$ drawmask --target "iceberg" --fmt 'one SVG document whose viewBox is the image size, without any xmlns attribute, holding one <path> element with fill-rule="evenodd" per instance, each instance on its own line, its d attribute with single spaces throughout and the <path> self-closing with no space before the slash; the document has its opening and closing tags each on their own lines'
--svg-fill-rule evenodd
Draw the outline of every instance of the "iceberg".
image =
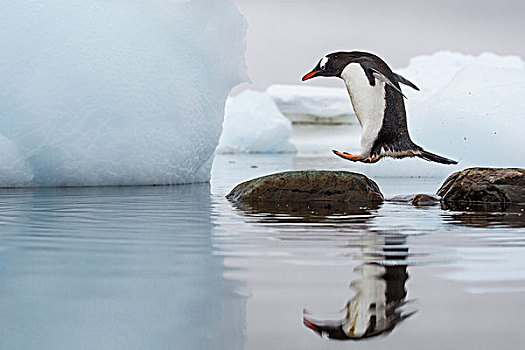
<svg viewBox="0 0 525 350">
<path fill-rule="evenodd" d="M 524 62 L 519 56 L 501 56 L 487 52 L 483 53 L 478 56 L 466 55 L 456 52 L 440 51 L 430 55 L 422 55 L 411 58 L 407 67 L 399 69 L 395 69 L 394 71 L 414 82 L 420 88 L 420 92 L 410 89 L 404 89 L 404 93 L 410 98 L 428 98 L 443 89 L 454 77 L 461 70 L 471 65 L 481 65 L 494 68 L 524 69 Z"/>
<path fill-rule="evenodd" d="M 269 97 L 262 93 L 250 90 L 246 90 L 237 96 L 230 98 L 226 105 L 225 118 L 223 126 L 223 130 L 217 150 L 218 153 L 296 153 L 295 147 L 290 143 L 289 139 L 292 133 L 292 123 L 279 110 L 274 102 Z"/>
<path fill-rule="evenodd" d="M 173 0 L 145 1 L 55 0 L 25 1 L 7 0 L 0 11 L 0 117 L 0 186 L 75 186 L 173 184 L 208 181 L 215 149 L 220 137 L 226 98 L 232 87 L 247 78 L 244 56 L 246 22 L 231 0 Z"/>
</svg>

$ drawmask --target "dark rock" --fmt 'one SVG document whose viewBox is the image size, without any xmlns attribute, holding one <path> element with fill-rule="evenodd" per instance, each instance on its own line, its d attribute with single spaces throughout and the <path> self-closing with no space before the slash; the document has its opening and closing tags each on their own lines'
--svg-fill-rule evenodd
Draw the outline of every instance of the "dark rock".
<svg viewBox="0 0 525 350">
<path fill-rule="evenodd" d="M 227 195 L 228 199 L 236 203 L 259 207 L 263 204 L 270 206 L 285 208 L 311 208 L 318 207 L 330 209 L 336 206 L 342 208 L 362 204 L 381 203 L 384 198 L 375 182 L 360 174 L 344 171 L 295 171 L 272 174 L 247 181 L 238 185 Z"/>
<path fill-rule="evenodd" d="M 437 192 L 437 195 L 441 196 L 443 204 L 447 207 L 457 207 L 457 205 L 471 204 L 498 203 L 504 205 L 511 203 L 525 203 L 525 169 L 513 168 L 472 168 L 451 174 Z"/>
<path fill-rule="evenodd" d="M 415 206 L 429 206 L 436 205 L 440 203 L 440 198 L 436 196 L 427 194 L 418 194 L 414 196 L 414 197 L 411 201 L 411 203 Z"/>
<path fill-rule="evenodd" d="M 437 196 L 429 194 L 417 194 L 415 195 L 401 195 L 393 197 L 388 201 L 397 202 L 410 203 L 415 206 L 429 206 L 438 205 L 440 202 L 440 198 Z"/>
</svg>

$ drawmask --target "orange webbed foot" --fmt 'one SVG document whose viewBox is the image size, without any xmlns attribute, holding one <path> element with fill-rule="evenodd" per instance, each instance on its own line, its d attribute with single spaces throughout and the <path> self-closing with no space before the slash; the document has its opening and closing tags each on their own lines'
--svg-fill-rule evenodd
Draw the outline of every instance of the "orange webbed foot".
<svg viewBox="0 0 525 350">
<path fill-rule="evenodd" d="M 358 155 L 353 155 L 346 152 L 341 152 L 334 150 L 333 149 L 333 153 L 342 158 L 348 160 L 356 162 L 359 161 L 363 161 L 363 157 L 362 157 Z"/>
<path fill-rule="evenodd" d="M 370 156 L 370 157 L 365 158 L 361 161 L 364 163 L 375 163 L 379 161 L 379 158 L 378 157 L 374 157 Z"/>
<path fill-rule="evenodd" d="M 353 155 L 346 152 L 340 152 L 336 150 L 333 150 L 333 153 L 342 158 L 348 160 L 356 162 L 371 163 L 375 163 L 379 161 L 379 157 L 372 157 L 372 156 L 364 158 L 362 156 L 358 155 Z"/>
</svg>

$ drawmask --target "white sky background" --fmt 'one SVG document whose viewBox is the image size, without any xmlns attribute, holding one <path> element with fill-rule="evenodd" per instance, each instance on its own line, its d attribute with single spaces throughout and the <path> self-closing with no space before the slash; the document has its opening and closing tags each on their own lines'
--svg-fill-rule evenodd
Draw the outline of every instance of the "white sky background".
<svg viewBox="0 0 525 350">
<path fill-rule="evenodd" d="M 405 67 L 411 57 L 423 54 L 430 54 L 440 50 L 449 50 L 469 54 L 477 54 L 487 51 L 504 55 L 511 54 L 525 57 L 525 0 L 431 0 L 380 1 L 373 0 L 236 0 L 238 7 L 248 20 L 247 49 L 247 62 L 252 84 L 243 84 L 233 90 L 234 94 L 246 89 L 265 90 L 269 85 L 277 83 L 292 84 L 302 84 L 301 77 L 312 69 L 321 57 L 330 52 L 339 51 L 363 50 L 376 53 L 394 68 Z M 309 85 L 341 86 L 338 79 L 321 78 L 308 81 Z"/>
</svg>

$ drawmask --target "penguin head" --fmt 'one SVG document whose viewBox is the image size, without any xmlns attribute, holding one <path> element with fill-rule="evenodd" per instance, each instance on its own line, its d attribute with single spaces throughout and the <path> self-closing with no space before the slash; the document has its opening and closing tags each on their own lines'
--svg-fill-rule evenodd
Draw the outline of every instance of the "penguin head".
<svg viewBox="0 0 525 350">
<path fill-rule="evenodd" d="M 341 74 L 344 69 L 349 63 L 353 62 L 354 56 L 349 52 L 336 52 L 327 55 L 321 59 L 311 72 L 310 72 L 303 77 L 302 80 L 303 81 L 316 77 L 320 76 L 331 77 L 341 77 Z"/>
</svg>

